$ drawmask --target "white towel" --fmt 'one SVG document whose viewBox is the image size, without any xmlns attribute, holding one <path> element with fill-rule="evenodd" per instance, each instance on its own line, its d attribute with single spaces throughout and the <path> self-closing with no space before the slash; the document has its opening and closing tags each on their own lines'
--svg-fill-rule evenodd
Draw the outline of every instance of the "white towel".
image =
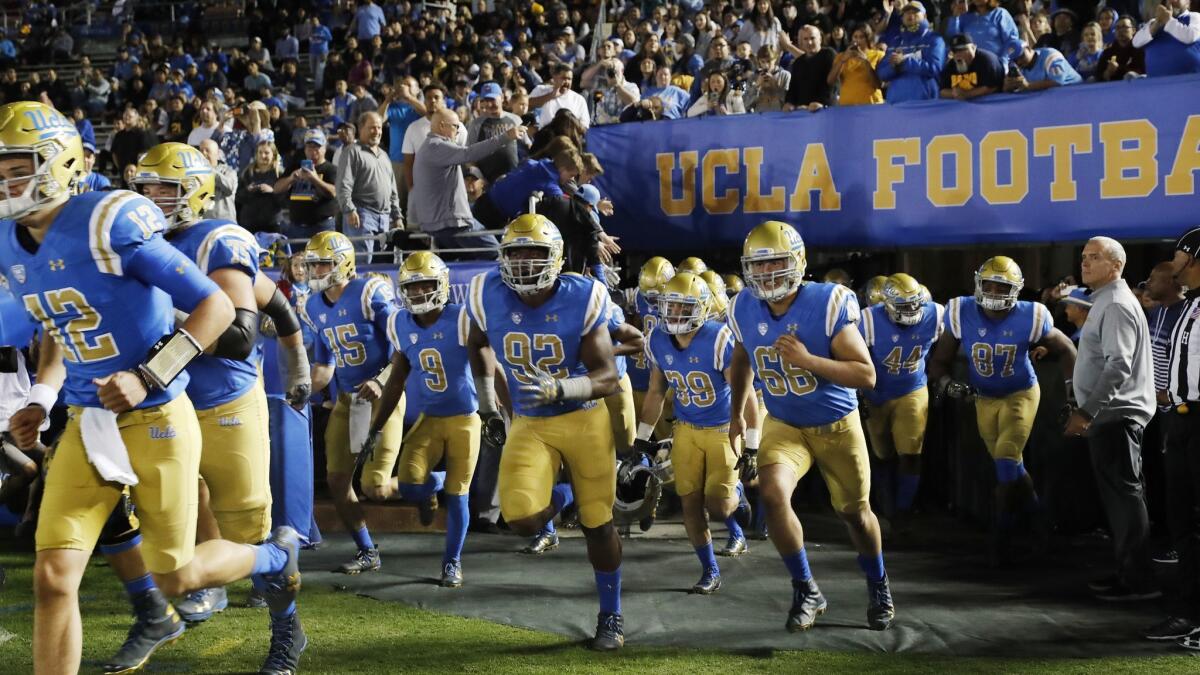
<svg viewBox="0 0 1200 675">
<path fill-rule="evenodd" d="M 349 429 L 350 451 L 354 456 L 360 452 L 369 435 L 372 413 L 372 403 L 361 398 L 355 393 L 351 398 L 349 409 Z"/>
<path fill-rule="evenodd" d="M 132 468 L 127 450 L 119 431 L 116 414 L 106 409 L 89 407 L 83 409 L 80 422 L 82 439 L 89 462 L 93 465 L 105 480 L 131 486 L 138 485 L 138 479 Z"/>
</svg>

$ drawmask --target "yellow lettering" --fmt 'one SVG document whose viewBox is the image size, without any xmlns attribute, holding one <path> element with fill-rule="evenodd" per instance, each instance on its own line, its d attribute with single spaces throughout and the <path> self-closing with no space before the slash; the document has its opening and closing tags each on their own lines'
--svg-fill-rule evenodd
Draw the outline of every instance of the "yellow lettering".
<svg viewBox="0 0 1200 675">
<path fill-rule="evenodd" d="M 1149 196 L 1158 185 L 1157 152 L 1157 130 L 1151 122 L 1145 119 L 1100 123 L 1099 135 L 1104 148 L 1104 174 L 1100 184 L 1100 195 L 1102 199 L 1141 197 Z M 1126 142 L 1134 142 L 1133 147 L 1127 147 Z"/>
<path fill-rule="evenodd" d="M 743 149 L 743 161 L 746 167 L 746 197 L 743 209 L 746 214 L 761 213 L 774 213 L 783 212 L 785 208 L 785 189 L 781 186 L 774 186 L 770 188 L 769 194 L 761 194 L 761 173 L 764 152 L 762 147 L 749 147 Z"/>
<path fill-rule="evenodd" d="M 840 196 L 835 185 L 824 146 L 820 142 L 807 145 L 795 187 L 789 205 L 790 211 L 811 211 L 811 192 L 815 190 L 819 191 L 819 211 L 835 211 L 840 209 Z"/>
<path fill-rule="evenodd" d="M 932 205 L 940 207 L 961 206 L 969 200 L 973 191 L 972 147 L 968 138 L 961 134 L 934 136 L 926 147 L 925 161 L 927 168 L 926 183 L 927 197 Z M 944 172 L 946 155 L 953 155 L 955 159 L 955 178 L 952 186 L 946 187 Z"/>
<path fill-rule="evenodd" d="M 695 208 L 695 177 L 698 159 L 698 151 L 683 151 L 679 156 L 681 171 L 681 196 L 675 199 L 673 187 L 673 175 L 675 168 L 675 153 L 660 153 L 656 155 L 660 192 L 660 207 L 667 216 L 680 216 L 689 215 Z"/>
<path fill-rule="evenodd" d="M 1073 155 L 1078 154 L 1087 154 L 1092 152 L 1092 130 L 1089 124 L 1035 128 L 1034 133 L 1034 156 L 1039 157 L 1052 157 L 1053 177 L 1050 186 L 1050 201 L 1075 201 L 1077 197 L 1077 185 L 1073 177 Z"/>
<path fill-rule="evenodd" d="M 722 166 L 727 174 L 736 174 L 740 171 L 739 160 L 739 153 L 737 149 L 720 149 L 708 151 L 705 155 L 703 161 L 703 204 L 706 211 L 711 214 L 728 214 L 734 212 L 739 205 L 740 197 L 738 190 L 732 188 L 726 189 L 720 197 L 716 195 L 716 182 L 717 168 Z"/>
<path fill-rule="evenodd" d="M 1028 150 L 1028 141 L 1021 132 L 1014 130 L 989 132 L 980 143 L 980 194 L 991 205 L 1020 203 L 1027 195 L 1029 185 L 1028 174 L 1029 167 Z M 1000 152 L 1008 152 L 1011 171 L 1009 183 L 1002 185 L 998 182 L 999 166 L 999 156 Z"/>
<path fill-rule="evenodd" d="M 1190 115 L 1188 119 L 1178 147 L 1177 154 L 1171 172 L 1165 179 L 1165 195 L 1170 196 L 1191 195 L 1195 193 L 1195 182 L 1193 174 L 1200 169 L 1200 115 Z"/>
<path fill-rule="evenodd" d="M 920 140 L 916 137 L 899 139 L 879 139 L 874 141 L 873 146 L 876 165 L 876 188 L 873 194 L 873 208 L 879 210 L 896 208 L 896 199 L 895 186 L 904 181 L 905 167 L 920 164 Z M 899 164 L 894 162 L 895 157 L 902 159 Z"/>
</svg>

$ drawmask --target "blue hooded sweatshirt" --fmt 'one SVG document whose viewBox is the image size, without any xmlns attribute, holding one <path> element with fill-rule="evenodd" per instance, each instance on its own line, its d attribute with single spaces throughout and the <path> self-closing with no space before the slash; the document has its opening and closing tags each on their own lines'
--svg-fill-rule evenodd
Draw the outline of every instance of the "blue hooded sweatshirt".
<svg viewBox="0 0 1200 675">
<path fill-rule="evenodd" d="M 939 79 L 946 60 L 946 50 L 943 38 L 931 30 L 927 21 L 922 19 L 915 31 L 901 30 L 896 44 L 890 44 L 886 54 L 877 67 L 877 74 L 882 81 L 887 82 L 886 99 L 888 103 L 897 103 L 906 101 L 936 99 L 939 94 Z M 890 59 L 893 52 L 905 56 L 905 60 L 898 66 L 891 65 Z"/>
<path fill-rule="evenodd" d="M 1021 50 L 1021 42 L 1015 21 L 1007 10 L 997 7 L 986 14 L 981 15 L 972 10 L 958 17 L 951 17 L 946 24 L 945 36 L 949 38 L 961 33 L 970 36 L 977 47 L 991 52 L 999 57 L 1004 68 Z"/>
</svg>

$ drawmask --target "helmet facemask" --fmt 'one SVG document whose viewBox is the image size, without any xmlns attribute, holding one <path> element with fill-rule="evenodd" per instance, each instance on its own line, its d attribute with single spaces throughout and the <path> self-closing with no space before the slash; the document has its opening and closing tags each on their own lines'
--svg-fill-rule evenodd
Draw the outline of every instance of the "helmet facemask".
<svg viewBox="0 0 1200 675">
<path fill-rule="evenodd" d="M 201 188 L 200 181 L 193 179 L 186 179 L 182 182 L 152 175 L 142 177 L 135 177 L 133 183 L 138 192 L 155 203 L 165 215 L 165 228 L 168 232 L 187 227 L 200 219 L 200 215 L 191 206 L 192 199 Z M 173 188 L 174 195 L 150 195 L 148 188 L 155 185 Z"/>
<path fill-rule="evenodd" d="M 0 218 L 16 220 L 32 213 L 56 206 L 66 201 L 78 185 L 59 185 L 49 171 L 50 161 L 59 151 L 54 143 L 44 143 L 34 148 L 11 148 L 0 155 L 0 159 L 9 159 L 18 156 L 28 156 L 32 161 L 32 170 L 28 175 L 7 179 L 0 179 Z M 21 181 L 26 181 L 25 185 L 16 189 L 13 184 Z"/>
<path fill-rule="evenodd" d="M 415 276 L 399 281 L 400 296 L 404 306 L 414 315 L 420 315 L 440 310 L 445 306 L 448 296 L 448 290 L 445 286 L 445 279 L 423 276 Z"/>
<path fill-rule="evenodd" d="M 922 320 L 924 310 L 922 299 L 919 295 L 915 297 L 903 297 L 887 296 L 885 300 L 885 308 L 892 321 L 898 325 L 909 326 L 918 324 Z"/>
<path fill-rule="evenodd" d="M 330 258 L 321 258 L 314 255 L 306 258 L 307 284 L 311 292 L 319 293 L 341 282 L 337 271 L 337 266 L 334 260 Z M 318 268 L 323 265 L 329 265 L 329 270 L 323 272 Z"/>
<path fill-rule="evenodd" d="M 667 295 L 660 296 L 658 300 L 659 306 L 660 324 L 667 333 L 673 335 L 687 334 L 696 331 L 704 324 L 706 317 L 706 307 L 704 302 L 695 298 L 672 293 Z"/>
<path fill-rule="evenodd" d="M 535 294 L 552 286 L 558 276 L 560 266 L 556 264 L 556 255 L 551 245 L 527 241 L 519 241 L 500 248 L 500 269 L 502 281 L 514 291 L 523 295 Z"/>
<path fill-rule="evenodd" d="M 986 310 L 997 311 L 1006 311 L 1015 306 L 1022 286 L 1003 279 L 983 278 L 976 274 L 975 297 L 978 304 Z M 985 290 L 985 285 L 997 285 L 1008 290 L 991 291 Z"/>
<path fill-rule="evenodd" d="M 788 253 L 772 253 L 765 255 L 743 256 L 742 260 L 744 281 L 751 289 L 756 298 L 767 301 L 779 300 L 788 296 L 798 289 L 802 283 L 803 270 L 798 264 L 795 256 Z"/>
</svg>

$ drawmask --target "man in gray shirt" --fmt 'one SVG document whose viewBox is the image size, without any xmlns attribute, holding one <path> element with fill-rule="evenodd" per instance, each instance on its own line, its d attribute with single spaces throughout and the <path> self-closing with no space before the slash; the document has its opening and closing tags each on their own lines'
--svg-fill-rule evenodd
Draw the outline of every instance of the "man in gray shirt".
<svg viewBox="0 0 1200 675">
<path fill-rule="evenodd" d="M 1118 601 L 1151 599 L 1160 596 L 1151 567 L 1148 546 L 1149 524 L 1145 501 L 1141 458 L 1142 432 L 1154 413 L 1155 399 L 1152 358 L 1148 327 L 1143 310 L 1122 276 L 1127 256 L 1121 244 L 1107 237 L 1094 237 L 1084 247 L 1081 267 L 1083 283 L 1093 289 L 1091 310 L 1082 330 L 1073 375 L 1073 391 L 1078 405 L 1069 418 L 1065 433 L 1070 436 L 1086 435 L 1098 489 L 1112 532 L 1116 558 L 1116 575 L 1090 584 L 1100 599 Z"/>
<path fill-rule="evenodd" d="M 198 149 L 208 160 L 214 169 L 215 189 L 213 205 L 205 214 L 205 218 L 230 220 L 236 222 L 235 196 L 237 191 L 238 179 L 237 174 L 232 167 L 225 163 L 221 149 L 215 141 L 210 138 L 200 142 Z"/>
<path fill-rule="evenodd" d="M 454 142 L 462 123 L 453 111 L 442 109 L 435 112 L 430 120 L 430 134 L 417 150 L 414 163 L 413 188 L 409 196 L 409 213 L 411 221 L 432 237 L 438 248 L 497 248 L 498 242 L 492 235 L 460 236 L 467 232 L 483 230 L 483 226 L 473 218 L 460 165 L 476 161 L 491 154 L 504 145 L 525 137 L 525 130 L 520 125 L 511 127 L 501 134 L 466 147 Z"/>
<path fill-rule="evenodd" d="M 336 177 L 336 199 L 339 211 L 343 217 L 343 232 L 351 238 L 385 233 L 390 228 L 402 228 L 404 224 L 392 166 L 387 151 L 380 148 L 383 120 L 377 112 L 367 112 L 360 116 L 358 142 L 344 148 L 339 158 Z M 375 249 L 375 240 L 353 240 L 354 248 L 365 255 L 364 263 L 370 262 L 370 253 Z"/>
</svg>

